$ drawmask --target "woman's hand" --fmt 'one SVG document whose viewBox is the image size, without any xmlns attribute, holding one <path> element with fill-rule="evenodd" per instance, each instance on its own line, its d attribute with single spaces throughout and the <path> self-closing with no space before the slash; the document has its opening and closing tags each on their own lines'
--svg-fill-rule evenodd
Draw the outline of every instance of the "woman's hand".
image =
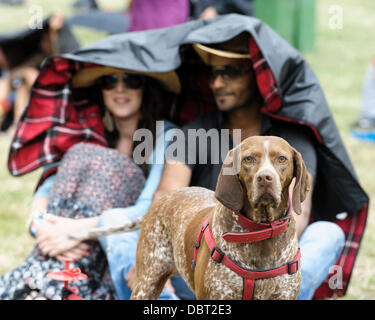
<svg viewBox="0 0 375 320">
<path fill-rule="evenodd" d="M 76 261 L 79 260 L 85 256 L 89 255 L 90 246 L 86 244 L 70 238 L 69 234 L 81 231 L 96 226 L 97 218 L 81 219 L 73 219 L 54 216 L 46 215 L 43 221 L 39 225 L 36 233 L 37 235 L 37 242 L 43 254 L 51 256 L 61 260 L 65 257 L 69 257 Z"/>
</svg>

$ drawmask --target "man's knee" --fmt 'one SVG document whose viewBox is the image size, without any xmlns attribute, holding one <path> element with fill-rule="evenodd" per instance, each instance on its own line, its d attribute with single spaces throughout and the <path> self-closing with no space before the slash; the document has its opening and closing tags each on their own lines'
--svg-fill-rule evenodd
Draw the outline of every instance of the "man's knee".
<svg viewBox="0 0 375 320">
<path fill-rule="evenodd" d="M 311 224 L 306 228 L 299 242 L 301 250 L 302 262 L 302 267 L 306 267 L 308 269 L 313 266 L 324 264 L 329 267 L 336 262 L 341 253 L 345 243 L 345 235 L 342 229 L 336 223 L 325 221 L 319 221 Z M 314 267 L 313 267 L 311 272 L 314 272 Z"/>
<path fill-rule="evenodd" d="M 324 280 L 328 276 L 330 269 L 338 259 L 345 243 L 345 235 L 343 231 L 336 223 L 325 221 L 319 221 L 311 224 L 306 228 L 300 240 L 301 256 L 301 266 L 302 278 L 301 289 L 299 299 L 311 299 L 315 290 Z"/>
<path fill-rule="evenodd" d="M 310 238 L 317 238 L 321 240 L 324 240 L 333 245 L 334 247 L 341 248 L 341 250 L 345 242 L 345 235 L 342 229 L 335 223 L 327 221 L 318 221 L 309 225 L 306 229 L 306 236 Z"/>
</svg>

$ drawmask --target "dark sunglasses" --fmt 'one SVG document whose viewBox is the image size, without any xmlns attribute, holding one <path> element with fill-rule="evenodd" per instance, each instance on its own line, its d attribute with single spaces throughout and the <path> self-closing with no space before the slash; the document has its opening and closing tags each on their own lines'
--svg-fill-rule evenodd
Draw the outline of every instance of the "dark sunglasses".
<svg viewBox="0 0 375 320">
<path fill-rule="evenodd" d="M 209 79 L 211 83 L 213 81 L 220 75 L 224 82 L 227 82 L 231 80 L 236 79 L 242 76 L 247 72 L 250 70 L 250 65 L 246 64 L 247 65 L 236 65 L 228 64 L 230 65 L 220 66 L 208 66 Z"/>
<path fill-rule="evenodd" d="M 97 84 L 103 89 L 107 90 L 111 90 L 115 88 L 120 80 L 124 83 L 127 88 L 132 89 L 139 89 L 143 87 L 145 80 L 144 82 L 144 77 L 140 75 L 130 74 L 114 74 L 110 75 L 106 75 L 101 77 L 97 80 Z"/>
</svg>

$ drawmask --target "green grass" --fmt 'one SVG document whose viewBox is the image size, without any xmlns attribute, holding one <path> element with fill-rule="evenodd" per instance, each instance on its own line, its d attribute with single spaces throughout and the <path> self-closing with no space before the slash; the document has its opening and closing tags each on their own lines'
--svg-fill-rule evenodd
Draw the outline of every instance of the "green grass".
<svg viewBox="0 0 375 320">
<path fill-rule="evenodd" d="M 375 41 L 372 35 L 375 28 L 375 0 L 319 0 L 317 15 L 317 47 L 314 52 L 305 55 L 315 72 L 323 88 L 339 129 L 362 185 L 371 198 L 375 193 L 375 177 L 371 167 L 375 162 L 375 144 L 364 143 L 351 138 L 349 132 L 351 123 L 358 120 L 361 90 L 364 73 L 375 53 Z M 14 267 L 23 260 L 35 243 L 26 233 L 25 224 L 28 206 L 40 171 L 35 172 L 19 178 L 14 178 L 9 175 L 6 165 L 7 155 L 10 141 L 9 137 L 0 137 L 0 274 Z M 366 230 L 347 296 L 343 299 L 375 299 L 375 270 L 374 266 L 375 256 L 375 232 L 374 204 L 370 202 L 370 211 Z M 45 10 L 45 14 L 52 12 L 57 7 L 65 14 L 71 14 L 72 10 L 70 4 L 74 1 L 60 0 L 28 0 L 26 6 L 15 8 L 0 6 L 0 31 L 27 26 L 28 8 L 30 4 L 40 4 Z M 329 25 L 330 14 L 329 10 L 332 5 L 341 5 L 343 9 L 343 30 L 330 30 Z M 104 36 L 82 28 L 78 28 L 73 31 L 84 45 Z M 119 2 L 115 0 L 98 2 L 107 8 L 119 8 Z"/>
<path fill-rule="evenodd" d="M 320 81 L 351 159 L 354 165 L 362 186 L 371 198 L 375 195 L 375 181 L 372 166 L 375 162 L 375 144 L 360 142 L 352 138 L 349 133 L 351 124 L 358 119 L 361 94 L 361 88 L 364 74 L 375 54 L 375 42 L 371 35 L 375 25 L 374 15 L 375 11 L 375 2 L 371 0 L 354 1 L 350 0 L 333 1 L 327 0 L 320 0 L 318 8 L 318 33 L 317 50 L 306 56 L 316 73 Z M 354 270 L 346 299 L 375 299 L 375 288 L 374 284 L 375 272 L 373 266 L 375 259 L 374 236 L 375 220 L 373 215 L 375 210 L 373 202 L 370 202 L 370 207 L 367 226 L 359 254 Z M 341 5 L 344 13 L 342 30 L 331 30 L 328 26 L 330 5 Z"/>
<path fill-rule="evenodd" d="M 31 249 L 34 243 L 33 239 L 27 234 L 26 224 L 27 212 L 31 199 L 32 192 L 35 187 L 35 182 L 40 171 L 17 179 L 10 176 L 8 172 L 6 163 L 10 140 L 8 137 L 0 137 L 0 182 L 1 186 L 0 197 L 0 274 L 19 264 Z"/>
</svg>

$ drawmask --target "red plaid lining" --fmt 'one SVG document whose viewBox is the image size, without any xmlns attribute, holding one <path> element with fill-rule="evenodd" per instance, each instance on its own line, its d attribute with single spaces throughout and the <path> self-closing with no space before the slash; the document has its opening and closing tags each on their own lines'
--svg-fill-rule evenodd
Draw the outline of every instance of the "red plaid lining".
<svg viewBox="0 0 375 320">
<path fill-rule="evenodd" d="M 341 269 L 336 270 L 332 270 L 332 272 L 317 290 L 314 295 L 314 299 L 321 299 L 334 296 L 344 296 L 348 288 L 348 287 L 355 261 L 357 257 L 360 245 L 366 224 L 368 209 L 368 204 L 364 204 L 361 210 L 355 215 L 342 220 L 333 221 L 341 227 L 345 234 L 346 240 L 343 250 L 338 260 L 334 265 Z M 342 272 L 342 279 L 340 276 L 340 272 Z M 342 281 L 342 284 L 338 281 Z"/>
<path fill-rule="evenodd" d="M 253 64 L 253 68 L 255 72 L 257 84 L 260 92 L 263 98 L 267 111 L 273 113 L 280 109 L 282 105 L 282 101 L 281 96 L 277 87 L 276 81 L 273 75 L 272 71 L 255 41 L 253 37 L 250 37 L 249 44 L 249 50 L 251 58 Z"/>
<path fill-rule="evenodd" d="M 91 65 L 79 63 L 60 58 L 54 58 L 45 65 L 32 89 L 30 102 L 19 123 L 11 145 L 8 162 L 8 167 L 12 175 L 17 176 L 22 175 L 47 164 L 59 161 L 67 150 L 76 143 L 83 141 L 106 146 L 106 141 L 104 137 L 104 128 L 99 107 L 85 100 L 75 101 L 73 107 L 72 96 L 69 81 L 74 73 L 82 67 L 90 67 Z"/>
</svg>

